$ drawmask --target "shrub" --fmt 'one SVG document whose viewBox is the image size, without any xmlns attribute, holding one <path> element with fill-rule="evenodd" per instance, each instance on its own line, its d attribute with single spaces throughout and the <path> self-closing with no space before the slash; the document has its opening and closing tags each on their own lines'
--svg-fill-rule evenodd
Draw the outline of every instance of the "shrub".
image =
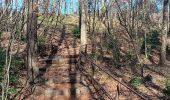
<svg viewBox="0 0 170 100">
<path fill-rule="evenodd" d="M 9 75 L 10 79 L 10 84 L 13 84 L 17 82 L 18 78 L 18 72 L 19 68 L 18 68 L 21 64 L 21 59 L 16 55 L 15 54 L 12 58 L 10 70 L 9 74 L 11 75 Z M 6 57 L 5 52 L 1 47 L 0 50 L 0 56 L 1 54 L 0 59 L 0 82 L 2 82 L 4 74 L 5 62 Z"/>
<path fill-rule="evenodd" d="M 170 96 L 170 77 L 166 79 L 168 80 L 165 81 L 165 88 L 163 89 L 163 93 Z"/>
<path fill-rule="evenodd" d="M 17 92 L 16 88 L 14 87 L 10 87 L 8 91 L 8 94 L 13 95 L 11 94 L 16 94 Z"/>
<path fill-rule="evenodd" d="M 76 38 L 80 38 L 80 28 L 79 27 L 75 27 L 72 31 L 74 37 Z"/>
<path fill-rule="evenodd" d="M 26 33 L 22 33 L 20 39 L 21 44 L 22 43 L 26 43 L 27 41 L 27 34 Z M 25 31 L 24 30 L 24 32 L 25 32 Z"/>
<path fill-rule="evenodd" d="M 146 43 L 148 51 L 148 55 L 149 53 L 150 55 L 151 49 L 156 48 L 157 48 L 158 45 L 160 45 L 159 38 L 158 39 L 159 35 L 159 34 L 156 30 L 152 30 L 148 33 L 147 34 L 146 39 Z M 143 38 L 142 50 L 144 53 L 145 47 L 145 41 Z"/>
<path fill-rule="evenodd" d="M 46 37 L 43 35 L 38 35 L 37 40 L 38 45 L 42 45 L 45 44 L 46 40 Z"/>
<path fill-rule="evenodd" d="M 37 38 L 37 42 L 38 52 L 40 52 L 43 48 L 44 44 L 45 46 L 46 41 L 46 37 L 42 35 L 39 35 Z"/>
<path fill-rule="evenodd" d="M 149 74 L 143 78 L 144 82 L 151 82 L 152 80 L 152 76 Z"/>
<path fill-rule="evenodd" d="M 138 85 L 143 84 L 148 82 L 152 82 L 152 76 L 149 74 L 144 77 L 137 76 L 133 76 L 130 81 L 130 83 L 134 85 Z"/>
<path fill-rule="evenodd" d="M 120 55 L 119 48 L 118 48 L 120 44 L 119 43 L 118 39 L 113 36 L 114 35 L 107 32 L 105 32 L 104 34 L 102 46 L 103 47 L 107 48 L 106 49 L 111 51 L 112 52 L 113 62 L 115 65 L 116 66 L 118 66 L 120 61 Z"/>
<path fill-rule="evenodd" d="M 141 77 L 137 76 L 133 76 L 131 80 L 130 81 L 131 84 L 135 85 L 139 85 L 144 83 L 144 79 Z"/>
<path fill-rule="evenodd" d="M 17 90 L 15 86 L 18 81 L 19 77 L 19 68 L 21 64 L 21 60 L 19 56 L 18 58 L 18 54 L 14 55 L 13 54 L 11 61 L 11 65 L 9 71 L 9 84 L 8 93 L 7 91 L 8 98 L 9 98 L 17 93 Z M 5 61 L 6 57 L 6 53 L 1 47 L 0 50 L 0 56 L 1 54 L 0 59 L 0 82 L 1 84 L 4 78 L 5 74 L 4 71 L 5 73 L 5 67 L 6 69 L 5 64 L 6 64 Z M 2 90 L 1 88 L 0 92 Z"/>
<path fill-rule="evenodd" d="M 10 75 L 9 79 L 10 77 L 10 82 L 11 84 L 15 84 L 17 81 L 19 77 L 18 78 L 19 74 L 19 69 L 23 66 L 21 66 L 23 63 L 21 59 L 18 55 L 19 54 L 14 54 L 16 55 L 13 55 L 11 63 L 10 71 Z"/>
<path fill-rule="evenodd" d="M 3 78 L 3 73 L 4 75 L 3 71 L 4 72 L 5 61 L 6 57 L 5 52 L 1 47 L 0 50 L 0 56 L 1 54 L 0 59 L 0 82 L 1 82 Z"/>
</svg>

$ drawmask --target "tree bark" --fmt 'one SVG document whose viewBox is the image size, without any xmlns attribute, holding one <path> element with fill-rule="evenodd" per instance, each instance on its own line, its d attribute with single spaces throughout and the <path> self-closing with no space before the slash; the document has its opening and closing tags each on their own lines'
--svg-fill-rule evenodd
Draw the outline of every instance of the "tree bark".
<svg viewBox="0 0 170 100">
<path fill-rule="evenodd" d="M 28 80 L 29 82 L 33 82 L 35 77 L 38 73 L 37 61 L 36 53 L 37 43 L 36 44 L 37 36 L 37 9 L 38 11 L 37 5 L 38 1 L 36 0 L 37 1 L 33 0 L 35 1 L 31 0 L 28 0 L 28 17 L 27 21 L 28 19 L 27 28 L 27 60 L 28 76 Z"/>
<path fill-rule="evenodd" d="M 159 63 L 164 64 L 166 64 L 166 47 L 167 43 L 166 42 L 167 38 L 167 34 L 169 29 L 168 27 L 169 27 L 168 23 L 169 25 L 169 0 L 163 0 L 163 15 L 162 30 L 162 39 L 161 54 L 161 62 Z"/>
<path fill-rule="evenodd" d="M 81 28 L 81 46 L 80 50 L 82 51 L 86 48 L 84 48 L 87 43 L 87 35 L 86 26 L 85 17 L 86 19 L 85 10 L 85 4 L 84 3 L 86 2 L 82 2 L 85 0 L 80 0 L 80 11 L 81 11 L 80 15 L 81 21 L 81 26 L 80 24 Z"/>
</svg>

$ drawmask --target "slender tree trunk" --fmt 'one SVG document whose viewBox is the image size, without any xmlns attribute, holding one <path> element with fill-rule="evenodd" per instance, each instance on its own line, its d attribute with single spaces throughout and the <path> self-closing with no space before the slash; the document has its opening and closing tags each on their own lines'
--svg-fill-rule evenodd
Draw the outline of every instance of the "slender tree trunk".
<svg viewBox="0 0 170 100">
<path fill-rule="evenodd" d="M 169 22 L 169 7 L 168 3 L 169 5 L 169 0 L 163 0 L 163 16 L 162 31 L 162 39 L 161 54 L 161 64 L 165 64 L 166 62 L 166 46 L 167 42 L 166 44 L 167 39 L 167 35 L 169 28 L 168 29 L 169 25 L 168 26 Z"/>
<path fill-rule="evenodd" d="M 93 18 L 92 22 L 93 20 L 92 27 L 92 53 L 94 54 L 96 50 L 96 37 L 95 39 L 96 35 L 96 31 L 95 33 L 96 26 L 95 22 L 96 18 L 96 0 L 94 0 L 94 1 L 93 5 L 94 3 L 93 11 Z"/>
<path fill-rule="evenodd" d="M 80 0 L 80 11 L 81 11 L 80 15 L 81 21 L 81 26 L 80 24 L 81 28 L 81 49 L 79 50 L 83 51 L 85 46 L 87 43 L 87 35 L 86 26 L 85 17 L 86 19 L 85 10 L 85 3 L 84 5 L 85 1 L 84 0 Z"/>
</svg>

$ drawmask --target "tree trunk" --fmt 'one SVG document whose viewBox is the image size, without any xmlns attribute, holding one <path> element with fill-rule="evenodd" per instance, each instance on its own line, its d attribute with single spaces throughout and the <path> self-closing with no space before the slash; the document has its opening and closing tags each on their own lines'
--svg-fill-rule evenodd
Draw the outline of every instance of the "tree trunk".
<svg viewBox="0 0 170 100">
<path fill-rule="evenodd" d="M 80 15 L 81 21 L 81 26 L 80 24 L 81 28 L 81 46 L 80 50 L 83 51 L 85 46 L 87 43 L 87 35 L 86 26 L 85 17 L 86 19 L 85 12 L 85 7 L 84 9 L 85 5 L 84 3 L 86 2 L 82 2 L 85 0 L 80 0 L 80 11 L 81 11 Z"/>
<path fill-rule="evenodd" d="M 161 54 L 161 62 L 159 63 L 164 64 L 166 63 L 166 45 L 167 43 L 166 42 L 167 38 L 167 34 L 169 29 L 168 27 L 169 27 L 168 23 L 169 25 L 169 7 L 168 3 L 169 5 L 169 0 L 163 0 L 163 16 L 162 31 L 162 39 Z"/>
<path fill-rule="evenodd" d="M 28 76 L 28 80 L 29 82 L 33 82 L 33 81 L 35 77 L 38 73 L 38 68 L 36 62 L 37 62 L 36 51 L 37 46 L 36 42 L 37 36 L 37 14 L 36 14 L 38 9 L 37 8 L 36 3 L 37 5 L 37 1 L 29 0 L 28 1 L 28 17 L 27 21 L 28 19 L 27 28 L 27 60 Z"/>
</svg>

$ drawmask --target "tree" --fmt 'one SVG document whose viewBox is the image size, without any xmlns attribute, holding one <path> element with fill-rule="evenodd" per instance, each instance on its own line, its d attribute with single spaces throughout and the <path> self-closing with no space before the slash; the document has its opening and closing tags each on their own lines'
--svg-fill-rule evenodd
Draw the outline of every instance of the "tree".
<svg viewBox="0 0 170 100">
<path fill-rule="evenodd" d="M 162 22 L 162 35 L 161 33 L 162 37 L 161 40 L 162 38 L 161 52 L 161 64 L 165 64 L 166 62 L 166 46 L 167 42 L 166 44 L 167 36 L 167 34 L 169 30 L 169 0 L 163 0 L 163 7 L 162 11 L 163 9 L 162 14 L 163 14 L 162 17 L 163 15 L 162 19 L 163 17 Z"/>
<path fill-rule="evenodd" d="M 28 80 L 29 82 L 33 82 L 34 79 L 38 72 L 37 63 L 36 65 L 37 61 L 36 53 L 37 43 L 36 44 L 37 37 L 37 16 L 38 8 L 37 3 L 38 5 L 38 0 L 28 0 L 28 11 L 27 26 L 27 60 L 28 76 Z"/>
<path fill-rule="evenodd" d="M 80 17 L 79 15 L 80 21 L 80 25 L 81 29 L 80 27 L 81 31 L 81 48 L 80 48 L 82 52 L 84 48 L 87 43 L 87 35 L 86 26 L 86 22 L 85 17 L 86 19 L 85 10 L 85 0 L 81 0 L 79 1 L 80 7 Z"/>
</svg>

